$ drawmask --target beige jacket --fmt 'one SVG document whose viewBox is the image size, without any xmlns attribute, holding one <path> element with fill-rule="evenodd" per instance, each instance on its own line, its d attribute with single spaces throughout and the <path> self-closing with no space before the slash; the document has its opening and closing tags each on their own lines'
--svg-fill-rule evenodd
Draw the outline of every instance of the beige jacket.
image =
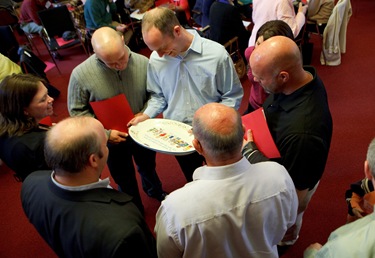
<svg viewBox="0 0 375 258">
<path fill-rule="evenodd" d="M 352 9 L 351 5 L 350 0 L 339 0 L 333 10 L 332 14 L 329 19 L 326 27 L 323 33 L 323 43 L 321 56 L 320 58 L 321 64 L 325 65 L 323 64 L 334 66 L 341 64 L 341 53 L 346 53 L 346 40 L 347 26 L 350 18 L 352 14 Z"/>
<path fill-rule="evenodd" d="M 310 0 L 308 7 L 307 18 L 307 22 L 309 22 L 321 24 L 326 24 L 328 21 L 334 7 L 334 0 Z"/>
</svg>

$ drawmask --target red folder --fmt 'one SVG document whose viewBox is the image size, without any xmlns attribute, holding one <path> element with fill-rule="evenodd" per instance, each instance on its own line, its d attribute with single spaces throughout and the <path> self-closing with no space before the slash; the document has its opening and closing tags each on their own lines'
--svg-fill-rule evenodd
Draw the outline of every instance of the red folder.
<svg viewBox="0 0 375 258">
<path fill-rule="evenodd" d="M 105 100 L 100 101 L 90 102 L 90 104 L 94 112 L 97 119 L 103 124 L 104 128 L 109 129 L 114 129 L 123 132 L 128 132 L 127 124 L 134 116 L 129 104 L 124 94 L 121 94 Z"/>
<path fill-rule="evenodd" d="M 52 121 L 50 116 L 48 116 L 39 121 L 39 125 L 40 124 L 48 126 L 52 126 Z"/>
<path fill-rule="evenodd" d="M 251 128 L 254 140 L 254 141 L 258 148 L 266 157 L 271 158 L 279 158 L 280 154 L 272 137 L 268 127 L 264 113 L 263 108 L 260 108 L 246 115 L 242 116 L 242 121 L 246 129 L 246 131 Z"/>
</svg>

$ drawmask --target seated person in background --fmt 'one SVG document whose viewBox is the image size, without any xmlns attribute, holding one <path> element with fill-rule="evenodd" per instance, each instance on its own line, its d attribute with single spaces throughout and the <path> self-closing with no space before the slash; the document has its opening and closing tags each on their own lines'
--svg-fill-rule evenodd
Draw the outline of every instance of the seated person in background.
<svg viewBox="0 0 375 258">
<path fill-rule="evenodd" d="M 348 203 L 348 210 L 347 223 L 352 222 L 369 214 L 373 212 L 373 207 L 375 203 L 375 197 L 374 186 L 372 182 L 371 178 L 367 177 L 363 179 L 350 185 L 350 189 L 347 190 L 345 194 L 347 205 Z M 372 171 L 372 167 L 369 166 L 373 164 L 370 164 L 366 159 L 364 166 L 365 176 L 370 173 L 365 171 Z"/>
<path fill-rule="evenodd" d="M 48 168 L 44 158 L 43 144 L 48 127 L 43 126 L 39 124 L 42 119 L 53 114 L 53 109 L 52 104 L 54 99 L 49 96 L 47 91 L 46 84 L 41 78 L 28 74 L 13 74 L 5 78 L 0 85 L 0 157 L 16 174 L 18 180 L 22 181 L 32 172 L 36 170 Z"/>
<path fill-rule="evenodd" d="M 242 19 L 243 19 L 247 21 L 251 21 L 252 23 L 252 0 L 235 0 L 235 5 L 237 6 L 242 17 Z"/>
<path fill-rule="evenodd" d="M 203 106 L 196 111 L 193 121 L 193 144 L 198 153 L 204 156 L 207 165 L 196 169 L 193 176 L 194 180 L 183 187 L 171 193 L 162 203 L 156 215 L 156 222 L 155 231 L 157 238 L 157 249 L 159 258 L 182 257 L 213 257 L 217 258 L 226 257 L 278 257 L 277 244 L 283 237 L 287 229 L 294 224 L 297 212 L 298 201 L 292 180 L 283 166 L 269 161 L 252 164 L 241 154 L 244 132 L 240 115 L 235 109 L 219 103 L 210 103 Z"/>
<path fill-rule="evenodd" d="M 125 7 L 130 9 L 133 10 L 139 10 L 140 13 L 143 13 L 150 9 L 154 7 L 155 4 L 153 0 L 125 0 Z"/>
<path fill-rule="evenodd" d="M 345 225 L 337 229 L 331 233 L 326 244 L 322 246 L 321 244 L 317 243 L 312 244 L 304 251 L 304 258 L 323 257 L 329 258 L 356 257 L 374 257 L 375 249 L 374 243 L 375 233 L 375 214 L 373 213 L 365 217 L 354 222 Z M 368 148 L 364 171 L 367 179 L 368 178 L 374 185 L 375 181 L 375 137 L 371 142 Z"/>
<path fill-rule="evenodd" d="M 117 31 L 124 33 L 128 27 L 124 24 L 112 20 L 112 15 L 117 12 L 117 8 L 115 3 L 111 0 L 87 0 L 85 4 L 84 11 L 84 15 L 86 24 L 86 28 L 92 33 L 97 29 L 101 27 L 107 26 L 112 28 Z"/>
<path fill-rule="evenodd" d="M 249 42 L 249 46 L 254 46 L 256 39 L 256 35 L 259 28 L 266 22 L 272 20 L 282 20 L 286 22 L 291 28 L 295 39 L 298 36 L 305 23 L 305 16 L 308 6 L 301 3 L 299 5 L 297 15 L 293 5 L 293 0 L 274 0 L 270 1 L 258 0 L 253 0 L 253 12 L 252 17 L 254 25 Z"/>
<path fill-rule="evenodd" d="M 174 11 L 181 25 L 185 27 L 185 28 L 189 28 L 191 24 L 190 23 L 191 18 L 189 2 L 188 0 L 168 0 L 167 4 L 163 4 L 160 6 L 167 7 Z"/>
<path fill-rule="evenodd" d="M 210 10 L 209 19 L 210 29 L 209 33 L 210 39 L 215 41 L 223 45 L 224 44 L 236 36 L 238 37 L 238 42 L 240 51 L 242 56 L 244 56 L 243 54 L 248 45 L 248 41 L 250 36 L 250 32 L 246 30 L 246 29 L 242 21 L 241 16 L 238 9 L 234 4 L 232 0 L 219 0 L 221 1 L 216 1 L 211 5 Z M 246 64 L 249 61 L 244 60 Z"/>
<path fill-rule="evenodd" d="M 307 14 L 307 22 L 306 26 L 307 31 L 311 31 L 316 32 L 316 24 L 317 24 L 321 34 L 322 33 L 323 33 L 324 28 L 328 21 L 328 20 L 332 13 L 333 7 L 334 9 L 335 1 L 333 0 L 310 0 L 309 2 Z"/>
<path fill-rule="evenodd" d="M 84 4 L 86 1 L 77 0 L 73 0 L 69 2 L 70 9 L 69 7 L 69 9 L 71 14 L 73 18 L 73 21 L 82 41 L 85 42 L 86 38 L 86 32 L 87 34 L 86 28 L 86 24 L 84 14 Z"/>
<path fill-rule="evenodd" d="M 245 53 L 245 57 L 248 61 L 251 55 L 251 54 L 256 47 L 264 41 L 274 36 L 285 36 L 293 40 L 294 40 L 293 33 L 288 24 L 281 20 L 273 20 L 265 23 L 260 27 L 257 33 L 255 45 L 250 47 L 246 48 Z M 245 114 L 249 113 L 261 107 L 268 95 L 263 88 L 259 83 L 260 82 L 255 81 L 250 65 L 247 72 L 248 78 L 252 85 L 250 89 L 249 102 L 248 107 Z"/>
<path fill-rule="evenodd" d="M 130 196 L 112 189 L 108 178 L 101 180 L 100 176 L 105 166 L 108 155 L 107 138 L 105 131 L 100 122 L 91 117 L 76 117 L 66 119 L 56 124 L 47 134 L 45 146 L 45 152 L 46 160 L 52 170 L 34 172 L 23 183 L 21 193 L 22 206 L 27 217 L 44 239 L 59 257 L 156 257 L 155 241 L 143 217 L 131 200 Z"/>
<path fill-rule="evenodd" d="M 20 9 L 19 20 L 21 29 L 25 32 L 31 34 L 31 33 L 40 34 L 43 29 L 43 27 L 39 18 L 38 13 L 40 11 L 46 9 L 46 6 L 47 0 L 24 0 L 21 5 Z"/>
<path fill-rule="evenodd" d="M 206 27 L 208 24 L 209 26 L 209 18 L 210 8 L 212 4 L 215 0 L 196 0 L 196 2 L 193 8 L 192 15 L 193 18 L 196 23 L 203 27 Z"/>
<path fill-rule="evenodd" d="M 8 10 L 14 17 L 16 19 L 18 19 L 18 16 L 15 9 L 19 7 L 20 5 L 20 3 L 17 3 L 11 0 L 0 0 L 0 8 L 4 8 Z"/>
<path fill-rule="evenodd" d="M 22 73 L 21 67 L 17 64 L 12 61 L 7 57 L 0 53 L 0 82 L 7 76 L 9 75 Z"/>
</svg>

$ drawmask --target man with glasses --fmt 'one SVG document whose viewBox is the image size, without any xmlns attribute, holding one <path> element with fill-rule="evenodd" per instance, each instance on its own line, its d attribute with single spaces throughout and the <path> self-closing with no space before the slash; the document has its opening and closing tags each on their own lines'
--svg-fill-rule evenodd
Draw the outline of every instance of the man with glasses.
<svg viewBox="0 0 375 258">
<path fill-rule="evenodd" d="M 93 48 L 95 53 L 74 69 L 71 75 L 68 90 L 68 109 L 71 116 L 81 116 L 83 115 L 94 116 L 94 113 L 90 106 L 90 102 L 108 99 L 122 93 L 125 95 L 134 114 L 136 114 L 144 110 L 144 106 L 148 99 L 146 88 L 147 76 L 146 78 L 148 60 L 145 56 L 132 52 L 124 43 L 123 38 L 114 30 L 108 27 L 104 27 L 99 29 L 93 34 L 92 41 Z M 107 131 L 109 152 L 108 165 L 112 177 L 122 190 L 132 196 L 138 207 L 143 211 L 143 207 L 138 189 L 133 162 L 133 156 L 142 180 L 142 185 L 146 194 L 160 201 L 164 199 L 166 193 L 162 190 L 161 183 L 155 170 L 155 152 L 144 148 L 137 144 L 126 133 L 106 127 Z"/>
</svg>

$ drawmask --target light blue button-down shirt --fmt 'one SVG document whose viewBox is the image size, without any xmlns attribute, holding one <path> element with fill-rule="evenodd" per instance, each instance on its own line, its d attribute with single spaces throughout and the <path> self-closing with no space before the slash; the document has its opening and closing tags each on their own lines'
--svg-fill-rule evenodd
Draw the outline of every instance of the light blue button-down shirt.
<svg viewBox="0 0 375 258">
<path fill-rule="evenodd" d="M 375 212 L 365 217 L 345 225 L 337 229 L 331 233 L 326 244 L 318 251 L 314 249 L 306 249 L 303 258 L 370 258 L 374 257 L 375 251 L 374 238 L 375 240 Z"/>
<path fill-rule="evenodd" d="M 148 83 L 147 88 L 151 95 L 147 108 L 144 113 L 152 118 L 163 112 L 163 117 L 169 119 L 191 124 L 195 111 L 206 103 L 217 102 L 239 109 L 243 95 L 243 89 L 234 67 L 231 59 L 225 48 L 221 45 L 213 41 L 200 37 L 196 31 L 192 30 L 187 30 L 195 36 L 191 45 L 185 54 L 181 54 L 175 57 L 165 55 L 160 58 L 155 51 L 151 54 L 148 66 L 147 77 Z"/>
</svg>

